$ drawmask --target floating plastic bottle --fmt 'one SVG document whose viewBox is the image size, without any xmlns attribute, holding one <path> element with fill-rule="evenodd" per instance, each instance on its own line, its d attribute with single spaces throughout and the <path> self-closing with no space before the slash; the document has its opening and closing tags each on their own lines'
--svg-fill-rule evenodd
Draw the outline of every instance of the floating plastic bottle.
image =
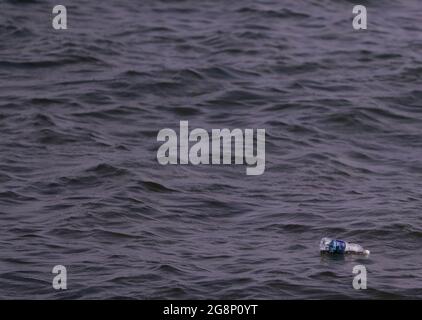
<svg viewBox="0 0 422 320">
<path fill-rule="evenodd" d="M 359 244 L 351 243 L 341 240 L 333 239 L 325 237 L 321 239 L 320 245 L 320 249 L 321 253 L 340 254 L 347 254 L 352 253 L 356 254 L 369 255 L 371 251 L 365 249 L 361 246 Z"/>
</svg>

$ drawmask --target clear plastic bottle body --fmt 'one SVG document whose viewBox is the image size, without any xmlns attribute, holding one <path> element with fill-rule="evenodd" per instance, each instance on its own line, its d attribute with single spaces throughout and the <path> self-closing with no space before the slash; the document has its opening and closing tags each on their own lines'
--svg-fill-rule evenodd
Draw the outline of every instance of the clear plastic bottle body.
<svg viewBox="0 0 422 320">
<path fill-rule="evenodd" d="M 321 239 L 320 244 L 320 251 L 323 252 L 328 252 L 329 248 L 329 245 L 332 240 L 332 239 L 325 237 Z"/>
<path fill-rule="evenodd" d="M 321 239 L 320 246 L 320 252 L 323 253 L 341 254 L 352 253 L 358 254 L 369 255 L 369 250 L 365 250 L 361 245 L 353 243 L 349 243 L 345 241 L 341 240 L 333 239 L 326 237 L 325 237 Z"/>
<path fill-rule="evenodd" d="M 365 251 L 361 245 L 353 243 L 346 243 L 346 253 L 353 253 L 364 254 Z"/>
</svg>

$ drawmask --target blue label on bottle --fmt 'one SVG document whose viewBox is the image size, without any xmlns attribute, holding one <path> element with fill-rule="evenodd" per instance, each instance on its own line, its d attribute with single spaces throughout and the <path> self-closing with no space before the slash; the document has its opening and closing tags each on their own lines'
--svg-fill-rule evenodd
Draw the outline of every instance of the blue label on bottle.
<svg viewBox="0 0 422 320">
<path fill-rule="evenodd" d="M 332 240 L 329 245 L 329 249 L 328 247 L 330 253 L 335 253 L 342 254 L 344 253 L 346 248 L 346 244 L 344 241 L 340 240 Z"/>
</svg>

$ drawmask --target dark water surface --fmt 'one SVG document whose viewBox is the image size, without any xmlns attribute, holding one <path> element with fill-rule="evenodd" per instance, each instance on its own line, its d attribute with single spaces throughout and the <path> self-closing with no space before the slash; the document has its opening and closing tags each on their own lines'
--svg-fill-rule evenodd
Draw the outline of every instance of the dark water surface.
<svg viewBox="0 0 422 320">
<path fill-rule="evenodd" d="M 82 1 L 59 1 L 68 8 L 68 31 L 55 31 L 51 26 L 53 1 L 0 1 L 0 298 L 263 298 L 276 299 L 313 298 L 422 298 L 422 4 L 421 0 L 377 1 L 210 1 Z M 244 166 L 160 166 L 156 159 L 158 130 L 168 127 L 178 130 L 179 120 L 188 120 L 191 128 L 266 128 L 266 172 L 260 176 L 246 176 Z M 319 255 L 318 244 L 323 235 L 359 242 L 372 251 L 369 257 L 324 258 Z M 68 291 L 57 292 L 51 287 L 53 265 L 64 264 L 68 271 Z M 352 30 L 352 5 L 363 4 L 368 8 L 368 31 Z M 352 288 L 352 268 L 361 263 L 368 269 L 368 290 L 357 291 Z"/>
</svg>

